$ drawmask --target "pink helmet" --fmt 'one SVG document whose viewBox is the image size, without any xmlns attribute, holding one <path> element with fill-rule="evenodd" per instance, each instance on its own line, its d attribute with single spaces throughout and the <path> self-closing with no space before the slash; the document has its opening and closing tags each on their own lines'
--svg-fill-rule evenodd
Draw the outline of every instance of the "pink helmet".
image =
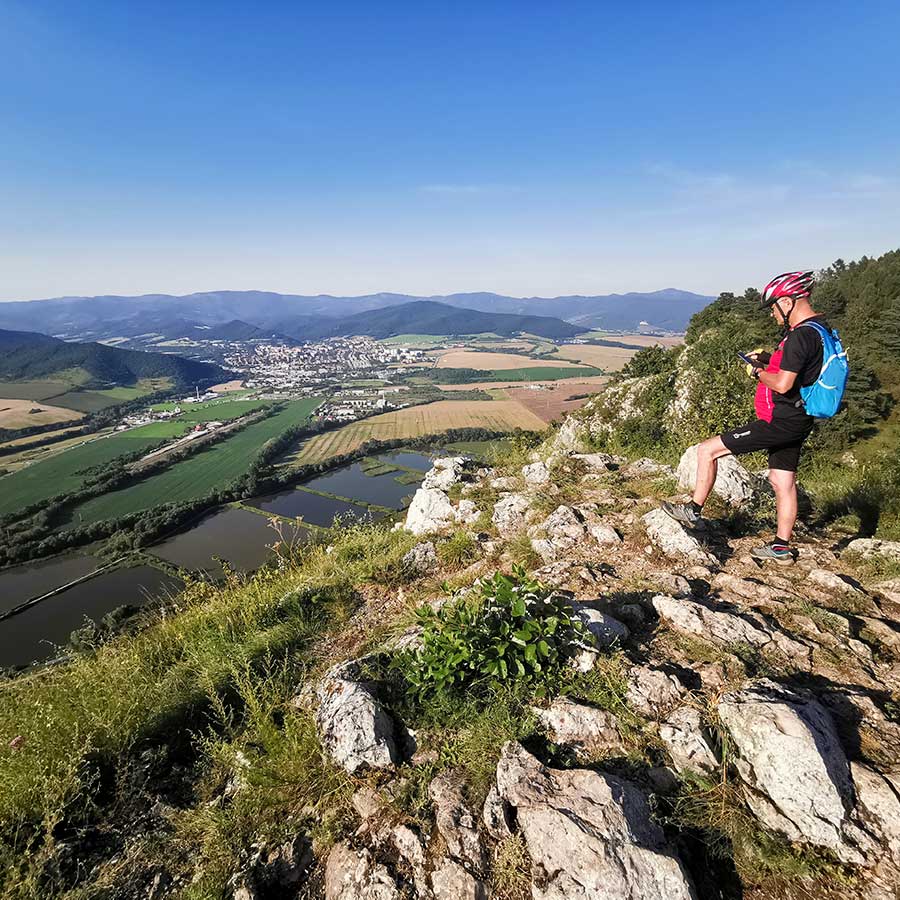
<svg viewBox="0 0 900 900">
<path fill-rule="evenodd" d="M 814 271 L 796 271 L 782 274 L 775 277 L 765 287 L 761 297 L 760 303 L 763 308 L 772 306 L 777 299 L 788 298 L 796 299 L 809 297 L 814 281 Z"/>
</svg>

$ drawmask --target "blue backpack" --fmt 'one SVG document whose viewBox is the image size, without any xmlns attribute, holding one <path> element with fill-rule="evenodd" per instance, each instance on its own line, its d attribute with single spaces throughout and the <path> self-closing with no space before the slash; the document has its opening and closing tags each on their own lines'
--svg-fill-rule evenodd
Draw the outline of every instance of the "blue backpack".
<svg viewBox="0 0 900 900">
<path fill-rule="evenodd" d="M 816 322 L 804 322 L 797 328 L 804 325 L 815 328 L 822 340 L 823 348 L 822 366 L 818 378 L 814 384 L 800 388 L 800 394 L 807 415 L 817 418 L 831 418 L 838 412 L 845 390 L 849 374 L 849 367 L 847 355 L 836 330 L 829 329 Z"/>
</svg>

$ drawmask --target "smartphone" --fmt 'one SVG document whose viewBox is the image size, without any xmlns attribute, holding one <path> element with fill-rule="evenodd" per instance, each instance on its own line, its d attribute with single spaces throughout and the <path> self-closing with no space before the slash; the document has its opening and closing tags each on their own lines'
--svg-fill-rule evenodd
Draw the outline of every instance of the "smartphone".
<svg viewBox="0 0 900 900">
<path fill-rule="evenodd" d="M 737 355 L 744 363 L 749 365 L 755 368 L 760 368 L 762 367 L 758 359 L 756 359 L 738 351 Z"/>
</svg>

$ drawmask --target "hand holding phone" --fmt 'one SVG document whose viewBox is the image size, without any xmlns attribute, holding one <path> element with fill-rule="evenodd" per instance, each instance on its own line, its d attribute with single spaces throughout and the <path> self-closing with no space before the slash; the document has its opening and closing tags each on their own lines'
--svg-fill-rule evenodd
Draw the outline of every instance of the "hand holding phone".
<svg viewBox="0 0 900 900">
<path fill-rule="evenodd" d="M 754 355 L 738 352 L 737 355 L 744 363 L 752 368 L 756 368 L 760 367 L 760 363 L 757 357 Z"/>
</svg>

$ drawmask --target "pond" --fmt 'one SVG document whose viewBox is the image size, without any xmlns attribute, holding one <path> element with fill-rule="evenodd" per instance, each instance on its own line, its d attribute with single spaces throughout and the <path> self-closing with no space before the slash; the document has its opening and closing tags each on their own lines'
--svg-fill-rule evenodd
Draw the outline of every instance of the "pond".
<svg viewBox="0 0 900 900">
<path fill-rule="evenodd" d="M 238 508 L 226 507 L 206 516 L 188 529 L 154 546 L 150 550 L 154 555 L 186 569 L 208 571 L 214 578 L 222 574 L 221 566 L 213 560 L 214 555 L 226 560 L 236 569 L 246 571 L 256 569 L 265 563 L 270 553 L 269 548 L 280 539 L 278 534 L 269 524 L 269 518 Z M 302 540 L 306 533 L 303 529 L 284 523 L 284 538 Z"/>
<path fill-rule="evenodd" d="M 66 644 L 72 631 L 84 625 L 87 619 L 99 620 L 108 612 L 125 605 L 140 606 L 152 599 L 177 592 L 183 586 L 180 580 L 148 565 L 107 572 L 76 585 L 0 622 L 0 667 L 16 667 L 47 660 L 59 655 L 58 647 Z"/>
<path fill-rule="evenodd" d="M 401 509 L 416 490 L 418 484 L 402 484 L 396 480 L 397 472 L 378 476 L 369 476 L 363 470 L 361 464 L 357 462 L 304 482 L 303 487 L 393 509 Z"/>
<path fill-rule="evenodd" d="M 0 572 L 0 612 L 6 611 L 28 600 L 42 595 L 61 586 L 86 575 L 99 567 L 99 561 L 89 556 L 68 556 L 37 562 L 23 564 Z"/>
<path fill-rule="evenodd" d="M 294 518 L 302 517 L 304 523 L 325 527 L 332 527 L 336 518 L 380 518 L 385 514 L 376 510 L 369 511 L 366 507 L 329 497 L 325 497 L 302 489 L 290 489 L 271 495 L 249 499 L 245 503 L 263 511 Z"/>
<path fill-rule="evenodd" d="M 376 458 L 384 461 L 392 463 L 396 465 L 410 468 L 422 471 L 423 473 L 429 470 L 433 464 L 433 458 L 425 454 L 412 451 L 400 451 L 381 455 Z"/>
</svg>

